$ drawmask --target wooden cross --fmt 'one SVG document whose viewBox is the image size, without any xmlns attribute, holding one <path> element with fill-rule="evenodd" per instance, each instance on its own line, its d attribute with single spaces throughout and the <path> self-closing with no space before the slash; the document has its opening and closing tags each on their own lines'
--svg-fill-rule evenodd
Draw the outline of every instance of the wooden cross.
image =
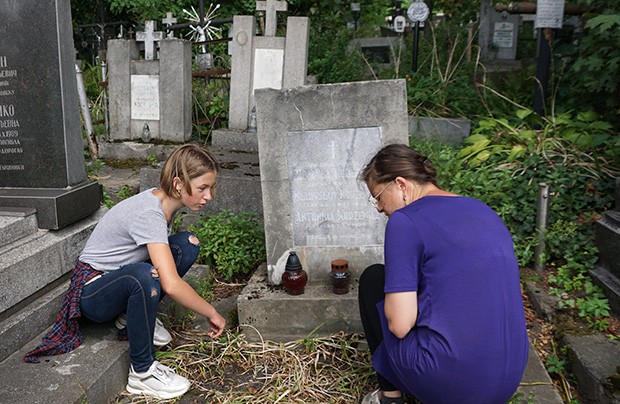
<svg viewBox="0 0 620 404">
<path fill-rule="evenodd" d="M 167 34 L 167 38 L 174 38 L 174 33 L 173 31 L 169 29 L 169 27 L 177 22 L 177 19 L 173 17 L 173 16 L 172 12 L 167 12 L 166 17 L 167 18 L 162 19 L 162 23 L 166 25 L 168 33 Z"/>
<path fill-rule="evenodd" d="M 265 11 L 265 29 L 264 36 L 275 36 L 276 32 L 277 24 L 277 11 L 287 11 L 287 1 L 267 0 L 265 1 L 256 1 L 256 7 L 257 11 Z"/>
<path fill-rule="evenodd" d="M 150 20 L 145 22 L 145 31 L 136 33 L 136 41 L 144 42 L 145 54 L 145 60 L 153 60 L 155 56 L 155 41 L 159 41 L 163 39 L 163 33 L 160 31 L 155 31 L 155 21 Z"/>
</svg>

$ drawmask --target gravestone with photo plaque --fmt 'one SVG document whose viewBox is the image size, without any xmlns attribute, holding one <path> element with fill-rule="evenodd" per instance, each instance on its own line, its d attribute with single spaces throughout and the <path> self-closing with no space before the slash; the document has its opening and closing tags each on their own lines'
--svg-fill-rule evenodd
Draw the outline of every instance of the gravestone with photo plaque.
<svg viewBox="0 0 620 404">
<path fill-rule="evenodd" d="M 5 0 L 2 5 L 2 23 L 0 27 L 0 113 L 0 206 L 35 208 L 37 212 L 38 227 L 46 229 L 59 229 L 88 216 L 99 209 L 101 196 L 100 185 L 87 180 L 84 158 L 84 150 L 79 113 L 79 102 L 77 90 L 75 56 L 73 45 L 71 11 L 69 0 L 57 0 L 46 2 L 31 0 Z"/>
</svg>

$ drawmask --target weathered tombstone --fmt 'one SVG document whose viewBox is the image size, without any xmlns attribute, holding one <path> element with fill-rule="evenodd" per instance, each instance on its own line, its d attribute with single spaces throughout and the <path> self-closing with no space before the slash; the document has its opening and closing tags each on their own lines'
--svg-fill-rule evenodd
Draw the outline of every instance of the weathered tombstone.
<svg viewBox="0 0 620 404">
<path fill-rule="evenodd" d="M 147 21 L 144 32 L 136 33 L 137 41 L 144 41 L 144 58 L 140 57 L 138 44 L 135 40 L 115 39 L 108 42 L 107 60 L 109 89 L 110 143 L 102 143 L 100 152 L 102 157 L 115 157 L 113 146 L 125 141 L 133 149 L 142 150 L 144 159 L 149 154 L 157 154 L 149 142 L 155 139 L 176 143 L 182 143 L 190 140 L 192 125 L 191 119 L 192 103 L 192 64 L 191 43 L 186 40 L 174 38 L 163 38 L 163 33 L 154 30 L 155 21 Z M 140 140 L 152 147 L 136 147 L 136 140 Z"/>
<path fill-rule="evenodd" d="M 478 39 L 481 55 L 481 59 L 486 61 L 495 60 L 511 61 L 516 59 L 518 33 L 518 29 L 520 22 L 520 16 L 517 14 L 510 14 L 506 11 L 498 12 L 494 9 L 492 2 L 488 0 L 481 1 Z"/>
<path fill-rule="evenodd" d="M 259 152 L 268 269 L 262 288 L 255 283 L 248 286 L 238 300 L 240 322 L 254 326 L 265 338 L 283 339 L 306 335 L 323 322 L 327 322 L 320 332 L 341 331 L 359 332 L 360 328 L 355 287 L 347 295 L 334 295 L 329 288 L 331 261 L 335 259 L 348 259 L 352 278 L 356 279 L 367 265 L 383 261 L 383 241 L 385 217 L 377 212 L 367 201 L 369 194 L 365 187 L 356 181 L 359 172 L 372 156 L 384 145 L 392 143 L 408 143 L 408 125 L 405 80 L 388 80 L 298 87 L 284 90 L 262 89 L 256 91 Z M 264 290 L 267 283 L 280 284 L 285 259 L 291 249 L 296 252 L 309 279 L 305 295 L 291 297 L 278 290 L 270 294 Z M 285 324 L 280 318 L 284 306 L 289 316 Z"/>
<path fill-rule="evenodd" d="M 2 20 L 0 24 L 0 121 L 0 206 L 23 207 L 34 207 L 37 211 L 38 227 L 46 229 L 59 229 L 88 216 L 99 208 L 101 196 L 99 184 L 87 180 L 84 160 L 76 77 L 75 53 L 73 47 L 70 0 L 59 0 L 43 2 L 32 0 L 5 0 L 2 5 Z"/>
<path fill-rule="evenodd" d="M 234 16 L 228 51 L 231 56 L 231 76 L 228 130 L 218 130 L 213 133 L 212 143 L 214 147 L 257 152 L 257 141 L 254 132 L 249 137 L 245 132 L 252 124 L 252 112 L 255 106 L 254 96 L 255 90 L 262 88 L 291 88 L 306 84 L 309 23 L 308 17 L 287 17 L 286 37 L 276 37 L 276 15 L 278 11 L 286 11 L 288 4 L 284 1 L 257 1 L 257 9 L 265 12 L 265 31 L 263 36 L 256 36 L 256 21 L 254 16 Z"/>
</svg>

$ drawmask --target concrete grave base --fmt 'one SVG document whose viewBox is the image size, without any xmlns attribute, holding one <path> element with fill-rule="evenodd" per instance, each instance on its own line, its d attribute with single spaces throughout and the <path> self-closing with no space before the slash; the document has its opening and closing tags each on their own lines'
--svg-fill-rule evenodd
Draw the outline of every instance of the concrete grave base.
<svg viewBox="0 0 620 404">
<path fill-rule="evenodd" d="M 303 339 L 309 336 L 326 336 L 337 332 L 358 333 L 363 333 L 361 321 L 359 316 L 357 282 L 352 280 L 348 294 L 337 295 L 332 292 L 330 285 L 322 284 L 307 284 L 304 294 L 295 296 L 287 294 L 282 286 L 271 286 L 267 284 L 267 267 L 263 265 L 258 269 L 237 299 L 240 329 L 249 341 L 268 340 L 282 342 Z"/>
<path fill-rule="evenodd" d="M 127 141 L 125 142 L 103 142 L 99 143 L 99 157 L 103 159 L 132 160 L 145 160 L 150 156 L 155 156 L 159 162 L 165 160 L 168 156 L 178 145 L 164 145 Z"/>
<path fill-rule="evenodd" d="M 232 129 L 217 129 L 212 131 L 212 137 L 211 144 L 214 149 L 219 149 L 242 152 L 254 153 L 258 153 L 258 137 L 256 132 L 251 132 Z"/>
<path fill-rule="evenodd" d="M 91 181 L 84 181 L 82 183 L 64 188 L 0 188 L 0 206 L 28 208 L 35 208 L 39 228 L 58 230 L 89 216 L 98 210 L 102 196 L 102 191 L 99 184 Z"/>
</svg>

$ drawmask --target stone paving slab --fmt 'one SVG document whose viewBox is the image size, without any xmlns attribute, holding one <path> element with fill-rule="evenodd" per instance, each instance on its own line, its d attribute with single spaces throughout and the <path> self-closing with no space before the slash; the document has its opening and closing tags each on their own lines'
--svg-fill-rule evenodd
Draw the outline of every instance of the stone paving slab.
<svg viewBox="0 0 620 404">
<path fill-rule="evenodd" d="M 41 358 L 41 363 L 36 364 L 23 362 L 22 358 L 24 354 L 35 347 L 41 339 L 42 334 L 22 349 L 12 355 L 0 364 L 0 403 L 59 404 L 76 403 L 103 404 L 124 390 L 127 380 L 129 365 L 128 342 L 117 341 L 117 330 L 112 323 L 100 324 L 91 324 L 82 328 L 85 339 L 84 343 L 74 351 L 66 354 Z"/>
</svg>

